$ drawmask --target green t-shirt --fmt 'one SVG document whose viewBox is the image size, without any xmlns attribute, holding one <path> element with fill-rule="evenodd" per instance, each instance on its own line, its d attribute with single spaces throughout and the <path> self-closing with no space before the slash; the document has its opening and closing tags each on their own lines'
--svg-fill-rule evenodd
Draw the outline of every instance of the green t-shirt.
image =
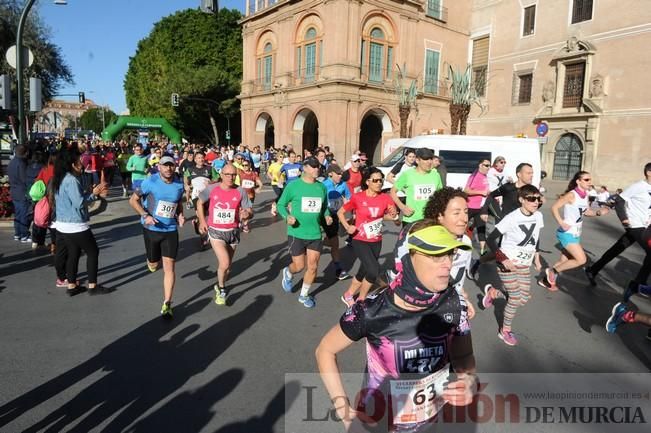
<svg viewBox="0 0 651 433">
<path fill-rule="evenodd" d="M 117 162 L 120 172 L 127 172 L 127 165 L 128 161 L 132 155 L 128 153 L 122 152 L 124 153 L 120 153 L 117 157 Z"/>
<path fill-rule="evenodd" d="M 288 235 L 305 240 L 314 240 L 321 239 L 321 223 L 324 217 L 330 215 L 327 205 L 327 194 L 325 186 L 319 182 L 309 183 L 305 182 L 301 177 L 286 186 L 277 204 L 278 213 L 285 219 L 290 215 L 294 216 L 298 222 L 293 226 L 288 226 Z M 291 214 L 286 208 L 291 203 Z"/>
<path fill-rule="evenodd" d="M 132 155 L 129 159 L 127 163 L 127 170 L 132 172 L 132 180 L 141 180 L 147 178 L 147 157 L 143 156 Z"/>
<path fill-rule="evenodd" d="M 422 174 L 416 167 L 403 172 L 394 185 L 396 189 L 404 192 L 406 196 L 406 205 L 415 211 L 411 216 L 403 216 L 403 222 L 413 222 L 418 221 L 424 218 L 424 209 L 430 196 L 436 191 L 443 188 L 442 183 L 438 170 L 433 169 L 428 173 Z"/>
</svg>

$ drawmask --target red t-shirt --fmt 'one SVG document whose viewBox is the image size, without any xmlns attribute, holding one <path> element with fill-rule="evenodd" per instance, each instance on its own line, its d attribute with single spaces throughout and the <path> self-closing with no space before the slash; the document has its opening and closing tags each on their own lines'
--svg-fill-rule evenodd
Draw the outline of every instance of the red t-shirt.
<svg viewBox="0 0 651 433">
<path fill-rule="evenodd" d="M 54 176 L 54 165 L 51 164 L 41 169 L 35 180 L 41 180 L 47 185 L 52 177 Z"/>
<path fill-rule="evenodd" d="M 211 164 L 216 158 L 216 153 L 212 151 L 208 151 L 205 155 L 205 161 Z"/>
<path fill-rule="evenodd" d="M 393 200 L 386 194 L 382 193 L 374 197 L 367 196 L 367 191 L 362 191 L 352 195 L 351 199 L 342 206 L 346 212 L 355 212 L 355 223 L 357 230 L 353 238 L 360 241 L 369 242 L 378 242 L 382 240 L 382 234 L 381 234 L 384 214 L 391 208 L 395 208 Z"/>
<path fill-rule="evenodd" d="M 356 172 L 351 169 L 348 170 L 349 178 L 346 182 L 351 193 L 361 192 L 362 174 L 360 170 Z"/>
<path fill-rule="evenodd" d="M 250 197 L 255 196 L 255 189 L 257 186 L 256 180 L 259 178 L 256 172 L 252 170 L 247 172 L 242 170 L 238 170 L 238 174 L 240 179 L 240 185 L 247 193 Z"/>
</svg>

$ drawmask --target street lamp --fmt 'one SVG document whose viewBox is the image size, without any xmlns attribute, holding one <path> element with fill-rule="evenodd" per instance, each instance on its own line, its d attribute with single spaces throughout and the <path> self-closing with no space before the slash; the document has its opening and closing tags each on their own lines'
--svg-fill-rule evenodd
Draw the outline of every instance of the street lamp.
<svg viewBox="0 0 651 433">
<path fill-rule="evenodd" d="M 20 17 L 16 37 L 16 63 L 17 85 L 18 123 L 19 121 L 19 144 L 26 144 L 26 127 L 24 104 L 24 90 L 23 83 L 24 79 L 23 74 L 23 38 L 24 28 L 28 14 L 36 0 L 27 0 Z M 54 5 L 66 5 L 68 1 L 64 0 L 55 0 Z"/>
</svg>

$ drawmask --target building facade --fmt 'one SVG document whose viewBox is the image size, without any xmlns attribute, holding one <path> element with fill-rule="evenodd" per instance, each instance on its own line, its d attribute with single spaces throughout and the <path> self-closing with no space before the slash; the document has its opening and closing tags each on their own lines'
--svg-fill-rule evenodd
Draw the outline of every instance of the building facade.
<svg viewBox="0 0 651 433">
<path fill-rule="evenodd" d="M 536 138 L 537 123 L 547 124 L 548 133 L 542 140 L 542 165 L 552 179 L 566 180 L 579 170 L 591 171 L 594 184 L 607 184 L 613 189 L 641 178 L 643 165 L 651 160 L 651 87 L 647 82 L 651 65 L 651 56 L 647 51 L 651 43 L 651 5 L 645 0 L 474 0 L 472 7 L 468 60 L 473 64 L 473 73 L 487 78 L 483 91 L 486 110 L 481 116 L 476 110 L 468 125 L 468 134 L 483 135 L 508 135 L 523 134 Z"/>
<path fill-rule="evenodd" d="M 328 146 L 341 161 L 357 149 L 364 151 L 376 163 L 382 158 L 382 144 L 391 138 L 399 137 L 400 123 L 397 97 L 395 93 L 397 64 L 407 77 L 402 83 L 407 86 L 415 79 L 418 97 L 408 119 L 408 131 L 413 135 L 444 128 L 449 124 L 448 100 L 445 81 L 447 64 L 465 65 L 467 61 L 471 0 L 281 0 L 253 0 L 246 3 L 246 14 L 242 21 L 244 60 L 241 101 L 243 144 L 280 146 L 290 144 L 297 150 Z"/>
<path fill-rule="evenodd" d="M 65 129 L 70 128 L 77 128 L 78 119 L 82 116 L 83 113 L 90 109 L 99 107 L 95 102 L 90 99 L 86 99 L 84 103 L 73 102 L 62 100 L 52 100 L 46 103 L 41 111 L 36 114 L 35 119 L 35 128 L 36 132 L 53 132 L 63 137 Z"/>
</svg>

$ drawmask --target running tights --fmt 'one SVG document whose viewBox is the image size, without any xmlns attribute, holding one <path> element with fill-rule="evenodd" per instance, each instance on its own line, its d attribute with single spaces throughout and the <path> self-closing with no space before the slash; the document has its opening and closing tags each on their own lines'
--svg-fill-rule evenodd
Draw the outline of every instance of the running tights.
<svg viewBox="0 0 651 433">
<path fill-rule="evenodd" d="M 379 264 L 378 260 L 380 255 L 382 242 L 366 242 L 353 239 L 351 244 L 355 253 L 360 261 L 360 266 L 355 278 L 358 281 L 365 280 L 370 283 L 374 283 L 379 275 Z"/>
<path fill-rule="evenodd" d="M 518 308 L 525 305 L 530 298 L 530 267 L 517 267 L 515 271 L 507 272 L 503 272 L 498 270 L 498 274 L 507 292 L 507 296 L 498 290 L 498 297 L 507 298 L 507 304 L 504 311 L 503 329 L 511 330 L 512 322 L 516 314 Z"/>
<path fill-rule="evenodd" d="M 620 237 L 618 241 L 607 250 L 599 260 L 590 266 L 590 271 L 596 275 L 605 265 L 618 256 L 631 245 L 637 242 L 642 247 L 646 254 L 644 261 L 634 281 L 640 284 L 646 284 L 651 272 L 651 248 L 645 245 L 644 240 L 645 228 L 628 228 L 624 234 Z"/>
<path fill-rule="evenodd" d="M 480 242 L 486 241 L 486 224 L 481 218 L 481 209 L 472 209 L 468 208 L 468 216 L 469 220 L 472 220 L 472 229 L 477 232 L 477 237 Z"/>
<path fill-rule="evenodd" d="M 58 232 L 56 237 L 61 236 L 67 248 L 68 256 L 66 263 L 66 274 L 69 282 L 73 282 L 77 281 L 78 267 L 82 249 L 86 253 L 87 259 L 87 267 L 88 283 L 93 284 L 97 283 L 99 249 L 91 230 L 89 229 L 78 233 L 64 233 Z"/>
</svg>

